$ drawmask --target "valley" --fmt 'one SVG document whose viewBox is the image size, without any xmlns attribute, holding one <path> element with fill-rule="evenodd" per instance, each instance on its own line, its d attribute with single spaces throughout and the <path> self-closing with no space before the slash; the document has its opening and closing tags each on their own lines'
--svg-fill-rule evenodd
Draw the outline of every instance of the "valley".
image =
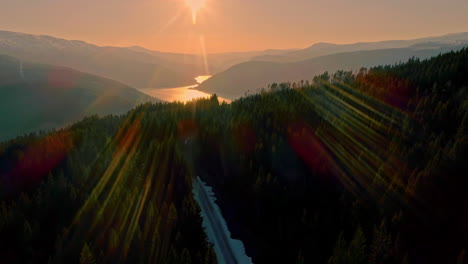
<svg viewBox="0 0 468 264">
<path fill-rule="evenodd" d="M 142 92 L 148 95 L 161 100 L 168 102 L 186 102 L 201 98 L 208 98 L 212 95 L 207 93 L 197 90 L 198 86 L 203 82 L 209 79 L 212 76 L 199 76 L 194 79 L 199 83 L 193 85 L 181 87 L 169 88 L 154 88 L 138 89 Z M 232 101 L 231 100 L 219 97 L 219 101 L 228 103 Z"/>
<path fill-rule="evenodd" d="M 468 176 L 468 26 L 468 1 L 450 0 L 377 1 L 275 0 L 183 0 L 45 1 L 8 1 L 0 4 L 0 191 L 0 263 L 17 264 L 277 264 L 468 264 Z"/>
</svg>

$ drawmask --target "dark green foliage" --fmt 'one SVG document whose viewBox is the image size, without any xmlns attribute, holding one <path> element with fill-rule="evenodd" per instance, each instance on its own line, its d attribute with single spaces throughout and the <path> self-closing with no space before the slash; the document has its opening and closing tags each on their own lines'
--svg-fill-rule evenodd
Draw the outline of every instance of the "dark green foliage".
<svg viewBox="0 0 468 264">
<path fill-rule="evenodd" d="M 370 263 L 395 263 L 393 251 L 392 240 L 389 234 L 386 229 L 385 222 L 381 223 L 380 227 L 374 229 L 374 236 L 370 251 Z"/>
<path fill-rule="evenodd" d="M 115 262 L 166 263 L 171 255 L 191 257 L 191 263 L 213 263 L 213 257 L 201 226 L 199 210 L 191 195 L 191 174 L 177 149 L 173 131 L 159 129 L 160 133 L 151 134 L 141 129 L 150 125 L 149 119 L 142 119 L 134 112 L 127 116 L 99 119 L 95 117 L 87 118 L 67 129 L 47 134 L 31 135 L 0 144 L 0 178 L 2 182 L 0 189 L 2 200 L 0 207 L 0 227 L 1 243 L 0 256 L 9 263 L 44 262 L 59 263 L 92 263 Z M 168 119 L 153 128 L 176 128 L 176 122 Z"/>
<path fill-rule="evenodd" d="M 80 264 L 94 264 L 96 263 L 95 258 L 91 250 L 88 245 L 88 244 L 85 243 L 82 250 L 80 254 Z"/>
<path fill-rule="evenodd" d="M 220 206 L 234 237 L 242 239 L 254 263 L 450 263 L 463 260 L 468 234 L 466 208 L 466 140 L 468 69 L 468 50 L 464 49 L 425 61 L 411 60 L 405 64 L 362 70 L 356 75 L 343 71 L 317 76 L 311 84 L 273 84 L 270 91 L 239 99 L 230 104 L 219 104 L 216 96 L 187 103 L 145 104 L 120 117 L 88 118 L 64 130 L 21 137 L 0 145 L 0 256 L 10 263 L 38 262 L 77 263 L 83 255 L 96 262 L 159 263 L 216 263 L 216 258 L 202 231 L 198 207 L 191 196 L 191 178 L 198 174 L 213 187 Z"/>
<path fill-rule="evenodd" d="M 336 243 L 335 247 L 333 251 L 333 255 L 328 261 L 329 264 L 343 264 L 347 263 L 352 264 L 363 264 L 368 263 L 368 256 L 366 248 L 366 241 L 365 237 L 361 228 L 358 228 L 355 233 L 351 241 L 348 243 L 344 240 L 343 233 L 340 234 Z"/>
<path fill-rule="evenodd" d="M 340 52 L 323 56 L 312 56 L 308 58 L 304 58 L 298 57 L 292 61 L 284 61 L 280 63 L 268 59 L 253 60 L 235 65 L 224 71 L 216 74 L 211 78 L 202 83 L 199 87 L 202 91 L 219 94 L 222 98 L 236 98 L 247 93 L 251 94 L 256 93 L 258 88 L 262 87 L 266 87 L 268 83 L 275 82 L 309 80 L 314 76 L 325 71 L 335 71 L 339 69 L 358 69 L 361 67 L 367 67 L 379 65 L 393 64 L 404 61 L 413 56 L 420 58 L 428 58 L 443 53 L 463 48 L 463 44 L 453 45 L 447 45 L 441 44 L 436 47 L 430 47 L 416 46 L 412 47 L 368 50 L 366 48 L 354 50 L 350 52 Z"/>
</svg>

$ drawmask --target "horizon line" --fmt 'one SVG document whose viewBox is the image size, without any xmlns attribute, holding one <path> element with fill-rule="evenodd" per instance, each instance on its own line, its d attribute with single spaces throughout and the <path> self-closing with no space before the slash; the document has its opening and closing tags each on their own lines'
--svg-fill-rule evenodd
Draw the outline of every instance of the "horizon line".
<svg viewBox="0 0 468 264">
<path fill-rule="evenodd" d="M 447 36 L 454 35 L 468 34 L 468 31 L 462 31 L 458 32 L 453 32 L 436 35 L 436 34 L 427 36 L 404 39 L 388 39 L 372 41 L 362 41 L 342 43 L 336 43 L 323 41 L 315 42 L 305 47 L 297 48 L 270 48 L 255 50 L 234 51 L 214 52 L 207 54 L 212 54 L 216 55 L 218 54 L 241 53 L 248 53 L 270 51 L 293 51 L 306 49 L 318 44 L 343 45 L 348 45 L 370 43 L 376 43 L 394 41 L 405 41 L 420 40 L 428 38 L 443 37 Z M 142 48 L 150 51 L 163 53 L 170 54 L 193 55 L 200 55 L 196 53 L 188 53 L 172 51 L 166 51 L 149 48 L 139 45 L 107 45 L 99 44 L 83 40 L 63 37 L 46 34 L 31 33 L 15 31 L 0 29 L 0 32 L 5 32 L 32 36 L 43 37 L 47 37 L 62 40 L 76 42 L 83 42 L 87 44 L 102 48 Z"/>
</svg>

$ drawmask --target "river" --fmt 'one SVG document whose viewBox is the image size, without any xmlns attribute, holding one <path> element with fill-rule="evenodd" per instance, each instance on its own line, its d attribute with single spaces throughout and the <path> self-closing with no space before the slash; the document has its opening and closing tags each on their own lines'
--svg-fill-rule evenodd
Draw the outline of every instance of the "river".
<svg viewBox="0 0 468 264">
<path fill-rule="evenodd" d="M 212 76 L 206 75 L 204 76 L 199 76 L 195 78 L 197 84 L 192 85 L 188 86 L 171 88 L 154 88 L 140 89 L 140 91 L 156 98 L 160 99 L 164 101 L 171 102 L 177 101 L 184 102 L 190 101 L 194 99 L 201 98 L 206 98 L 212 95 L 195 89 L 201 83 Z M 224 98 L 218 97 L 220 102 L 225 102 L 230 103 L 230 100 Z"/>
</svg>

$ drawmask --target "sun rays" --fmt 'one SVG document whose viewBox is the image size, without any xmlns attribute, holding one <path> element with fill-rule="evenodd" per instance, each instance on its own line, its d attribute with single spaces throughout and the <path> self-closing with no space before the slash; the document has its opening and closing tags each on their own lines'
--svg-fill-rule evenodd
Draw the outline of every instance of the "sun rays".
<svg viewBox="0 0 468 264">
<path fill-rule="evenodd" d="M 185 3 L 187 7 L 191 9 L 192 15 L 192 23 L 195 24 L 197 23 L 197 17 L 199 10 L 205 6 L 205 0 L 185 0 Z"/>
</svg>

